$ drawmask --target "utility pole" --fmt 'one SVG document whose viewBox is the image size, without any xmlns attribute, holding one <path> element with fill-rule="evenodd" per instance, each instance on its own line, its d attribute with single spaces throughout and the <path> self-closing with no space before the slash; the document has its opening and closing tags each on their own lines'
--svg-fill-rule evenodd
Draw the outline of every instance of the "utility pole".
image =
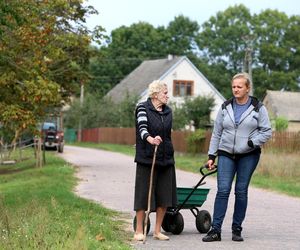
<svg viewBox="0 0 300 250">
<path fill-rule="evenodd" d="M 78 134 L 77 138 L 80 143 L 82 140 L 82 116 L 80 111 L 80 114 L 78 128 Z M 81 82 L 80 95 L 80 108 L 82 112 L 82 110 L 84 99 L 84 84 L 85 83 Z"/>
<path fill-rule="evenodd" d="M 248 48 L 250 47 L 246 48 L 245 53 L 243 69 L 243 71 L 248 73 L 250 78 L 250 93 L 249 93 L 252 97 L 254 90 L 254 89 L 252 77 L 252 48 Z"/>
<path fill-rule="evenodd" d="M 254 87 L 252 75 L 252 58 L 253 46 L 253 42 L 255 38 L 255 35 L 245 35 L 247 36 L 243 36 L 242 38 L 245 43 L 246 47 L 245 48 L 245 54 L 243 67 L 243 71 L 248 73 L 250 78 L 250 93 L 248 93 L 252 96 L 254 92 Z"/>
</svg>

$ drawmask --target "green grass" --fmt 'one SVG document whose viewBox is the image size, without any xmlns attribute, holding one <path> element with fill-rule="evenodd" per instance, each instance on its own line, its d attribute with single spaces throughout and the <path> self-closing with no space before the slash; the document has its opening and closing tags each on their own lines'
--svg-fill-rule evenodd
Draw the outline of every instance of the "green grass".
<svg viewBox="0 0 300 250">
<path fill-rule="evenodd" d="M 257 187 L 266 189 L 279 192 L 282 193 L 292 196 L 296 197 L 300 197 L 300 178 L 286 178 L 270 176 L 266 176 L 255 173 L 252 179 L 251 185 L 252 184 Z"/>
<path fill-rule="evenodd" d="M 283 193 L 291 196 L 300 197 L 300 157 L 298 153 L 293 154 L 279 153 L 263 152 L 261 158 L 260 162 L 251 181 L 251 185 L 261 188 Z M 195 155 L 175 153 L 176 168 L 190 172 L 199 173 L 199 168 L 205 164 L 207 160 L 207 155 L 203 154 Z M 133 156 L 135 152 L 134 147 L 126 145 L 107 144 L 103 143 L 99 144 L 95 143 L 77 143 L 72 145 L 103 149 L 115 152 L 118 152 Z"/>
<path fill-rule="evenodd" d="M 255 186 L 286 194 L 291 196 L 300 197 L 300 157 L 299 153 L 272 152 L 266 152 L 262 153 L 260 161 L 251 182 Z"/>
<path fill-rule="evenodd" d="M 35 165 L 33 160 L 20 163 L 14 166 L 0 166 L 1 173 L 0 178 L 0 249 L 131 249 L 128 242 L 129 236 L 124 229 L 125 222 L 120 219 L 120 214 L 111 210 L 104 208 L 99 205 L 78 197 L 72 192 L 77 181 L 74 175 L 75 169 L 65 163 L 62 159 L 55 157 L 53 153 L 47 153 L 47 165 L 41 168 L 31 167 Z"/>
</svg>

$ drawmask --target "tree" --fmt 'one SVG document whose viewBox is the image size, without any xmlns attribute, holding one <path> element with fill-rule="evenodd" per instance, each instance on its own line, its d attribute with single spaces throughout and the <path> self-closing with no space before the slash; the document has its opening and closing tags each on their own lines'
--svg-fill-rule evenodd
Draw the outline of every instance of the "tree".
<svg viewBox="0 0 300 250">
<path fill-rule="evenodd" d="M 256 58 L 253 72 L 254 77 L 254 81 L 258 83 L 260 87 L 256 93 L 259 97 L 263 96 L 266 89 L 270 89 L 279 90 L 283 89 L 291 91 L 299 91 L 298 78 L 300 73 L 297 62 L 297 57 L 299 46 L 300 37 L 293 33 L 299 31 L 299 17 L 295 17 L 288 18 L 286 14 L 275 10 L 266 10 L 257 15 L 254 16 L 255 31 L 257 35 L 257 38 L 255 42 L 255 58 Z"/>
<path fill-rule="evenodd" d="M 232 76 L 246 68 L 251 69 L 254 86 L 254 95 L 259 98 L 263 97 L 267 89 L 278 90 L 284 89 L 294 91 L 300 91 L 300 55 L 299 51 L 300 37 L 300 16 L 287 17 L 284 13 L 275 10 L 266 10 L 256 15 L 251 15 L 249 9 L 242 5 L 236 5 L 219 12 L 200 26 L 200 32 L 198 23 L 191 20 L 181 15 L 175 17 L 166 27 L 162 26 L 155 28 L 150 24 L 145 22 L 139 22 L 128 27 L 122 26 L 113 31 L 107 45 L 100 48 L 96 56 L 91 60 L 90 71 L 92 78 L 89 85 L 88 91 L 103 96 L 113 87 L 138 66 L 142 61 L 146 60 L 166 57 L 169 54 L 187 56 L 217 89 L 228 99 L 232 94 L 230 86 Z M 245 59 L 246 53 L 252 60 L 249 65 L 245 65 Z"/>
<path fill-rule="evenodd" d="M 209 58 L 209 62 L 216 64 L 220 63 L 224 64 L 227 70 L 231 70 L 236 72 L 241 71 L 245 52 L 247 45 L 243 38 L 252 33 L 252 23 L 250 11 L 243 5 L 236 5 L 233 7 L 229 7 L 223 12 L 218 12 L 216 17 L 212 17 L 202 25 L 202 30 L 199 34 L 197 41 L 198 46 L 205 56 Z"/>
<path fill-rule="evenodd" d="M 115 114 L 119 117 L 119 121 L 118 125 L 121 127 L 135 127 L 135 110 L 139 97 L 135 95 L 131 95 L 128 91 L 126 94 L 126 98 L 122 99 L 124 100 L 118 104 L 117 105 L 119 113 Z"/>
<path fill-rule="evenodd" d="M 187 124 L 188 126 L 190 122 L 187 117 L 186 114 L 185 110 L 184 105 L 178 106 L 180 105 L 176 105 L 176 103 L 171 103 L 169 104 L 172 109 L 173 113 L 173 116 L 172 129 L 177 130 L 184 129 Z"/>
<path fill-rule="evenodd" d="M 189 97 L 185 98 L 185 102 L 180 105 L 173 103 L 168 104 L 172 107 L 173 113 L 173 129 L 176 130 L 182 129 L 186 126 L 193 125 L 196 129 L 201 128 L 206 128 L 211 123 L 210 116 L 211 112 L 215 105 L 213 97 L 207 96 L 198 96 L 194 98 Z"/>
<path fill-rule="evenodd" d="M 116 104 L 109 98 L 105 98 L 99 99 L 98 96 L 88 93 L 85 98 L 82 107 L 79 103 L 79 100 L 76 99 L 71 106 L 70 110 L 65 114 L 65 118 L 64 123 L 66 127 L 71 128 L 76 128 L 80 117 L 82 121 L 82 128 L 114 127 L 134 127 L 135 123 L 134 111 L 138 100 L 138 97 L 134 95 L 126 94 L 126 98 L 120 103 Z"/>
<path fill-rule="evenodd" d="M 248 9 L 243 5 L 235 5 L 234 7 L 230 7 L 223 12 L 218 12 L 216 17 L 212 17 L 202 25 L 202 29 L 197 40 L 200 51 L 208 59 L 209 69 L 206 73 L 208 77 L 227 98 L 230 94 L 228 86 L 230 83 L 231 76 L 243 70 L 245 53 L 250 53 L 252 60 L 252 65 L 249 65 L 252 70 L 255 95 L 260 98 L 264 96 L 266 89 L 299 91 L 299 47 L 300 38 L 298 34 L 300 16 L 293 16 L 290 18 L 285 14 L 276 10 L 266 10 L 257 15 L 251 16 Z"/>
<path fill-rule="evenodd" d="M 291 16 L 288 23 L 287 29 L 285 33 L 285 40 L 286 45 L 289 49 L 290 56 L 289 59 L 289 69 L 293 71 L 297 71 L 299 76 L 300 64 L 300 16 L 298 15 L 296 16 Z M 299 79 L 298 82 L 299 84 Z"/>
<path fill-rule="evenodd" d="M 25 129 L 34 129 L 38 121 L 42 120 L 53 109 L 61 106 L 63 101 L 67 102 L 70 94 L 74 93 L 80 84 L 87 81 L 88 75 L 85 68 L 90 55 L 89 46 L 91 39 L 90 31 L 83 24 L 85 20 L 85 15 L 96 13 L 91 6 L 83 7 L 80 0 L 66 1 L 67 0 L 41 1 L 30 0 L 24 1 L 10 0 L 12 1 L 2 1 L 0 5 L 0 79 L 0 107 L 1 111 L 0 120 L 3 129 L 13 134 L 13 143 Z"/>
<path fill-rule="evenodd" d="M 163 33 L 163 41 L 165 44 L 165 48 L 169 54 L 176 55 L 191 55 L 199 50 L 195 41 L 199 32 L 199 26 L 197 22 L 189 19 L 189 18 L 182 15 L 174 17 L 174 20 L 169 23 L 166 29 Z"/>
<path fill-rule="evenodd" d="M 168 54 L 193 56 L 191 55 L 195 49 L 196 43 L 194 42 L 198 32 L 199 27 L 197 23 L 192 21 L 188 18 L 180 15 L 170 22 L 167 27 L 161 26 L 155 29 L 151 24 L 144 22 L 139 22 L 128 27 L 122 26 L 112 31 L 110 40 L 107 45 L 100 48 L 96 56 L 91 60 L 90 71 L 92 78 L 87 89 L 91 93 L 97 92 L 101 96 L 105 95 L 109 89 L 113 87 L 145 60 L 161 58 L 165 58 Z"/>
<path fill-rule="evenodd" d="M 290 55 L 289 49 L 285 46 L 285 33 L 288 26 L 289 19 L 286 14 L 283 13 L 276 10 L 266 10 L 253 17 L 254 23 L 254 27 L 256 36 L 255 47 L 256 48 L 255 53 L 256 53 L 255 57 L 257 58 L 256 63 L 258 63 L 262 66 L 265 71 L 269 70 L 273 71 L 288 70 L 288 59 Z"/>
<path fill-rule="evenodd" d="M 184 106 L 187 118 L 191 121 L 193 121 L 193 124 L 196 129 L 203 128 L 211 124 L 210 118 L 210 114 L 213 109 L 215 105 L 214 100 L 214 98 L 209 96 L 198 96 L 194 98 L 186 98 Z"/>
</svg>

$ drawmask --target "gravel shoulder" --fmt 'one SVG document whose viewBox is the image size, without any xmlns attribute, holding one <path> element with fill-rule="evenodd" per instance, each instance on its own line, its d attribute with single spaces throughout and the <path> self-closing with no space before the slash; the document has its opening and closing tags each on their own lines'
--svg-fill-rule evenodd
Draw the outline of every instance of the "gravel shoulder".
<svg viewBox="0 0 300 250">
<path fill-rule="evenodd" d="M 223 225 L 222 242 L 205 243 L 201 241 L 203 235 L 199 234 L 195 225 L 195 218 L 189 210 L 181 210 L 184 218 L 184 231 L 179 235 L 174 235 L 170 234 L 170 241 L 164 242 L 152 239 L 152 232 L 151 228 L 145 244 L 132 242 L 133 249 L 170 249 L 174 250 L 179 249 L 252 249 L 258 248 L 267 249 L 283 249 L 300 250 L 300 199 L 291 197 L 273 192 L 250 187 L 247 215 L 246 219 L 243 225 L 244 242 L 231 242 L 231 221 L 233 210 L 233 201 L 234 195 L 231 193 L 229 204 L 225 220 Z M 75 191 L 81 197 L 100 203 L 106 207 L 119 211 L 122 216 L 128 219 L 128 228 L 132 231 L 132 220 L 134 216 L 133 205 L 134 184 L 135 172 L 135 165 L 132 157 L 117 153 L 94 149 L 90 149 L 71 146 L 65 146 L 65 152 L 59 155 L 67 161 L 78 166 L 77 176 L 80 180 Z M 199 181 L 200 175 L 177 170 L 177 185 L 184 187 L 191 187 Z M 208 210 L 212 215 L 214 198 L 216 193 L 216 183 L 214 177 L 207 177 L 205 186 L 211 189 L 208 195 L 207 200 L 200 209 Z M 155 214 L 150 214 L 150 222 L 155 222 Z"/>
</svg>

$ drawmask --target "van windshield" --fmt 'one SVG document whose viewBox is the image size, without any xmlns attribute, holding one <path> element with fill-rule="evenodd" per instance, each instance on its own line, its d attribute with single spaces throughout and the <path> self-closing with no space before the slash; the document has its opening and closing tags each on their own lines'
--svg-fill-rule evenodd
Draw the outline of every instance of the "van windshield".
<svg viewBox="0 0 300 250">
<path fill-rule="evenodd" d="M 43 124 L 43 130 L 56 130 L 56 125 L 54 123 L 50 123 L 46 122 Z"/>
</svg>

